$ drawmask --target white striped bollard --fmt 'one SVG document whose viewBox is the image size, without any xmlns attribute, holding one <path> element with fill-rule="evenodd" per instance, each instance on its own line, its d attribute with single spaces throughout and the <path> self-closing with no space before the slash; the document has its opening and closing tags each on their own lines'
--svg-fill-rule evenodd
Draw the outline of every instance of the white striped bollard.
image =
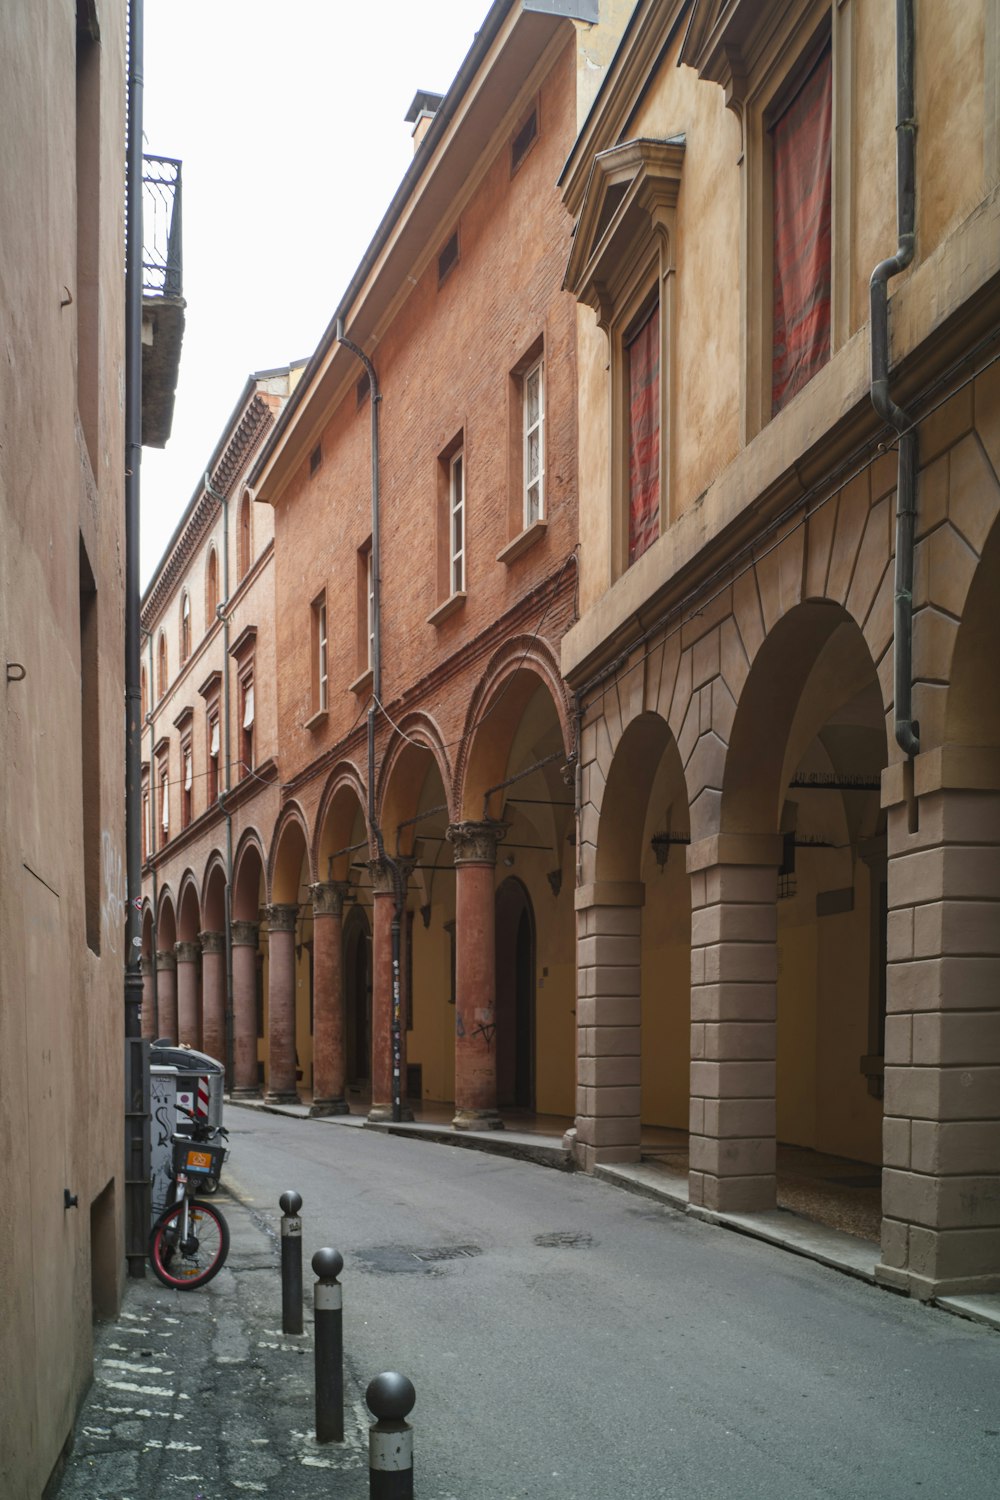
<svg viewBox="0 0 1000 1500">
<path fill-rule="evenodd" d="M 415 1404 L 415 1389 L 407 1377 L 393 1372 L 384 1372 L 371 1381 L 366 1392 L 366 1403 L 376 1419 L 369 1432 L 369 1500 L 413 1500 L 413 1444 L 412 1429 L 405 1419 Z"/>
<path fill-rule="evenodd" d="M 311 1265 L 318 1279 L 314 1288 L 315 1357 L 315 1409 L 317 1442 L 344 1441 L 343 1378 L 342 1288 L 337 1279 L 344 1265 L 342 1254 L 334 1249 L 322 1248 L 313 1255 Z"/>
<path fill-rule="evenodd" d="M 283 1215 L 281 1223 L 282 1331 L 286 1334 L 303 1334 L 303 1322 L 302 1224 L 299 1215 L 303 1200 L 297 1192 L 289 1191 L 281 1195 L 279 1202 Z"/>
</svg>

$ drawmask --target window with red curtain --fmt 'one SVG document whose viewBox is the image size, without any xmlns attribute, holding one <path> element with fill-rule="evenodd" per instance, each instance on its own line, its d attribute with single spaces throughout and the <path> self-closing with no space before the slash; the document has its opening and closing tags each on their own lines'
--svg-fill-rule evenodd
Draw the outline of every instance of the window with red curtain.
<svg viewBox="0 0 1000 1500">
<path fill-rule="evenodd" d="M 772 415 L 781 410 L 830 358 L 832 50 L 827 44 L 810 73 L 771 129 L 773 172 L 774 241 Z"/>
<path fill-rule="evenodd" d="M 625 353 L 628 387 L 629 468 L 628 473 L 629 514 L 628 519 L 628 563 L 630 567 L 659 535 L 660 407 L 659 306 L 657 300 L 625 338 Z"/>
</svg>

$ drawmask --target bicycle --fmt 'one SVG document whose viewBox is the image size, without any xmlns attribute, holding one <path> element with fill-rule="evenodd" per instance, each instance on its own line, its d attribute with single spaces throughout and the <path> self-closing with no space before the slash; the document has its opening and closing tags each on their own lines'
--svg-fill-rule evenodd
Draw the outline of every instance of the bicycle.
<svg viewBox="0 0 1000 1500">
<path fill-rule="evenodd" d="M 217 1138 L 229 1136 L 223 1126 L 209 1126 L 181 1106 L 177 1107 L 192 1122 L 185 1131 L 172 1134 L 174 1199 L 154 1223 L 149 1236 L 149 1259 L 154 1274 L 164 1285 L 177 1290 L 192 1290 L 205 1285 L 220 1271 L 226 1260 L 230 1244 L 229 1226 L 218 1208 L 194 1198 L 195 1182 L 218 1181 L 229 1149 Z"/>
</svg>

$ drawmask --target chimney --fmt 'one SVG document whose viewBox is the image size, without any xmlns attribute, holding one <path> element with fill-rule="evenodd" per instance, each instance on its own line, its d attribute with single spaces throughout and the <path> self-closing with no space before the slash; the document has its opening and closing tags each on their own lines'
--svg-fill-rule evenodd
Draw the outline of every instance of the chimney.
<svg viewBox="0 0 1000 1500">
<path fill-rule="evenodd" d="M 414 153 L 418 149 L 443 99 L 444 95 L 420 89 L 416 94 L 405 117 L 406 121 L 413 124 Z"/>
</svg>

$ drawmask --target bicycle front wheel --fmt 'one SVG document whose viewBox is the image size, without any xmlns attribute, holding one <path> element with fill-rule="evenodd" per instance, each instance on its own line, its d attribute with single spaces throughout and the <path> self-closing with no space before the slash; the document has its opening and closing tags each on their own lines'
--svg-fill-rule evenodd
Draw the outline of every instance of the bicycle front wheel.
<svg viewBox="0 0 1000 1500">
<path fill-rule="evenodd" d="M 190 1199 L 187 1238 L 182 1238 L 183 1216 L 183 1203 L 172 1204 L 158 1220 L 151 1231 L 149 1242 L 149 1259 L 155 1275 L 166 1286 L 179 1290 L 190 1290 L 204 1285 L 214 1277 L 226 1262 L 230 1241 L 228 1225 L 220 1211 L 212 1205 Z"/>
</svg>

